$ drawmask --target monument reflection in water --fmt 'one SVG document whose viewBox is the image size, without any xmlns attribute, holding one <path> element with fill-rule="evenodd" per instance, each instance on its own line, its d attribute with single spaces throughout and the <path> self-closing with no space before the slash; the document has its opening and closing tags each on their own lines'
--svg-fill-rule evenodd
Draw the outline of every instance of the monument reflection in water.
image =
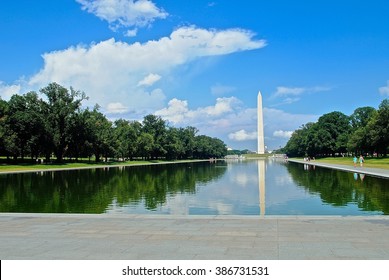
<svg viewBox="0 0 389 280">
<path fill-rule="evenodd" d="M 265 167 L 265 160 L 259 160 L 258 163 L 258 173 L 259 193 L 259 198 L 260 214 L 261 216 L 265 215 L 266 204 L 265 193 L 265 172 L 266 174 Z"/>
<path fill-rule="evenodd" d="M 344 215 L 376 215 L 389 214 L 389 195 L 388 180 L 367 176 L 354 176 L 354 174 L 328 169 L 318 168 L 314 169 L 305 167 L 301 164 L 286 163 L 281 160 L 267 160 L 219 161 L 215 163 L 205 162 L 199 163 L 150 166 L 125 167 L 53 172 L 39 172 L 19 174 L 0 174 L 0 212 L 58 213 L 157 214 L 186 215 Z"/>
</svg>

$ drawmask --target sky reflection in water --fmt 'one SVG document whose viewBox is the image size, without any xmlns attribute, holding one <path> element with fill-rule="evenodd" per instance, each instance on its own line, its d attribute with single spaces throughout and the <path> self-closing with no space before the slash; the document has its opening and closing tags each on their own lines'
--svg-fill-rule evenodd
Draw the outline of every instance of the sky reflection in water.
<svg viewBox="0 0 389 280">
<path fill-rule="evenodd" d="M 109 213 L 196 215 L 376 215 L 389 214 L 389 195 L 388 180 L 322 168 L 308 168 L 301 164 L 291 163 L 269 159 L 270 160 L 222 161 L 215 163 L 200 163 L 84 170 L 0 175 L 0 212 L 70 213 Z"/>
</svg>

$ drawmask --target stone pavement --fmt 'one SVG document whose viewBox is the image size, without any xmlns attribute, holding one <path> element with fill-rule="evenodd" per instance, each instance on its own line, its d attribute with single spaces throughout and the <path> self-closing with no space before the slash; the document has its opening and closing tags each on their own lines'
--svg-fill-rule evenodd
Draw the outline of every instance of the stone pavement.
<svg viewBox="0 0 389 280">
<path fill-rule="evenodd" d="M 317 260 L 360 259 L 389 260 L 389 216 L 348 217 L 332 216 L 265 216 L 261 217 L 245 216 L 210 216 L 120 215 L 48 214 L 24 214 L 2 213 L 0 217 L 0 260 L 23 260 L 49 260 L 53 259 L 74 260 L 95 259 L 110 260 L 138 260 L 142 259 L 155 260 L 231 259 L 236 260 L 244 259 L 301 260 L 313 259 Z"/>
<path fill-rule="evenodd" d="M 312 165 L 321 167 L 334 169 L 355 173 L 359 173 L 373 176 L 385 178 L 389 178 L 389 169 L 376 168 L 362 167 L 359 166 L 359 162 L 357 167 L 354 167 L 352 162 L 350 162 L 350 166 L 338 164 L 326 163 L 319 162 L 313 161 L 305 161 L 298 159 L 288 159 L 288 161 L 293 162 L 304 164 Z"/>
</svg>

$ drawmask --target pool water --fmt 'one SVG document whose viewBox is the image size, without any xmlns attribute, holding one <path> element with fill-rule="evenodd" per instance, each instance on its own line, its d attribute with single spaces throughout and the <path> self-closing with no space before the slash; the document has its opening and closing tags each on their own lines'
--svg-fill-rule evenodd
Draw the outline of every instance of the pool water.
<svg viewBox="0 0 389 280">
<path fill-rule="evenodd" d="M 49 213 L 98 213 L 117 214 L 121 213 L 140 214 L 199 215 L 389 215 L 389 180 L 317 167 L 310 167 L 277 159 L 249 160 L 170 164 L 166 165 L 138 166 L 66 171 L 25 173 L 21 174 L 0 174 L 0 212 Z"/>
</svg>

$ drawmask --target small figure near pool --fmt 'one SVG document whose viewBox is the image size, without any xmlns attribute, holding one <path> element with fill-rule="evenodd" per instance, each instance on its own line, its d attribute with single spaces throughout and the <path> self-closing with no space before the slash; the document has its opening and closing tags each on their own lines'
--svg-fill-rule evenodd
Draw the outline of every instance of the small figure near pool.
<svg viewBox="0 0 389 280">
<path fill-rule="evenodd" d="M 364 159 L 362 155 L 360 155 L 359 160 L 360 166 L 363 167 Z"/>
</svg>

